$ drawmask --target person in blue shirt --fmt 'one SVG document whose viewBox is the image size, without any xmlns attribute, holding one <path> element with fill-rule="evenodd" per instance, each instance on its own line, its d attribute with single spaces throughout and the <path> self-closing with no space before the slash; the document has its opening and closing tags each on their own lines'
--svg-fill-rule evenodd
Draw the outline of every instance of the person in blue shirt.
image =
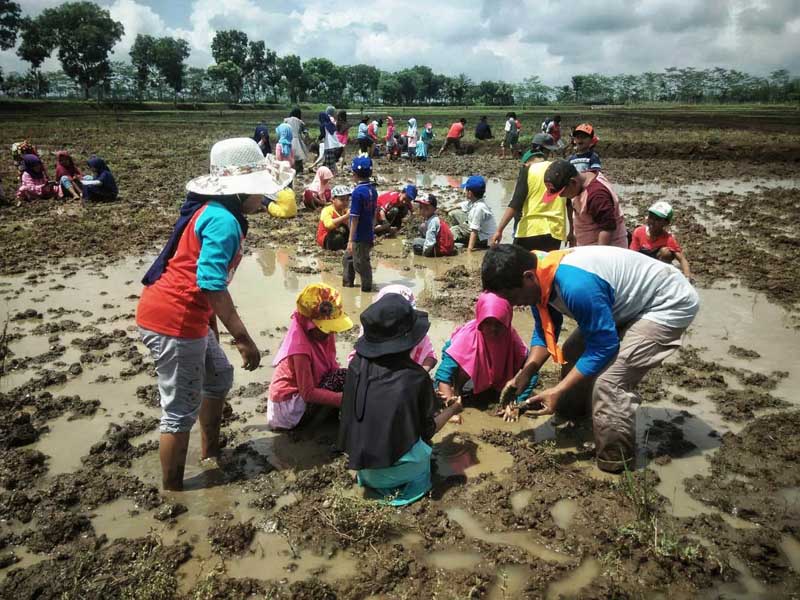
<svg viewBox="0 0 800 600">
<path fill-rule="evenodd" d="M 366 292 L 372 291 L 372 268 L 370 255 L 374 240 L 374 225 L 377 208 L 377 200 L 378 196 L 376 186 L 371 180 L 373 165 L 372 160 L 368 157 L 359 156 L 353 159 L 351 167 L 356 184 L 351 194 L 350 217 L 350 233 L 347 248 L 343 258 L 343 287 L 354 287 L 356 272 L 361 278 L 361 291 Z"/>
<path fill-rule="evenodd" d="M 573 164 L 579 173 L 586 171 L 600 171 L 602 167 L 600 158 L 594 149 L 599 140 L 592 125 L 588 123 L 583 123 L 575 127 L 572 133 L 572 137 L 574 152 L 569 158 L 569 162 Z"/>
<path fill-rule="evenodd" d="M 93 176 L 85 176 L 81 182 L 83 187 L 82 192 L 83 201 L 98 201 L 100 202 L 117 200 L 118 194 L 118 188 L 113 175 L 104 160 L 96 156 L 92 156 L 87 162 L 93 173 Z"/>
<path fill-rule="evenodd" d="M 515 389 L 524 389 L 532 375 L 536 374 L 550 357 L 562 366 L 562 379 L 558 384 L 533 396 L 526 401 L 536 415 L 558 414 L 568 419 L 591 413 L 596 448 L 597 464 L 601 470 L 616 473 L 632 467 L 635 458 L 637 385 L 650 370 L 658 366 L 681 346 L 682 336 L 699 311 L 699 296 L 690 283 L 676 268 L 627 249 L 609 246 L 589 246 L 543 253 L 531 253 L 518 246 L 502 244 L 490 250 L 484 258 L 481 273 L 483 289 L 495 292 L 517 306 L 530 305 L 535 321 L 530 353 L 525 364 L 513 380 Z M 558 342 L 564 315 L 576 320 L 578 328 L 560 348 Z"/>
</svg>

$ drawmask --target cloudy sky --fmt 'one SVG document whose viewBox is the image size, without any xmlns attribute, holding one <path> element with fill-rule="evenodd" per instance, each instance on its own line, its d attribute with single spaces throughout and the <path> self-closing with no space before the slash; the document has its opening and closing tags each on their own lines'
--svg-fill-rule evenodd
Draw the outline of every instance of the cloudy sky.
<svg viewBox="0 0 800 600">
<path fill-rule="evenodd" d="M 514 82 L 535 74 L 551 85 L 567 83 L 572 73 L 632 73 L 678 66 L 735 68 L 760 75 L 781 67 L 800 75 L 800 0 L 374 0 L 368 3 L 299 0 L 95 0 L 125 26 L 125 35 L 114 51 L 114 59 L 127 61 L 130 47 L 138 33 L 181 37 L 190 42 L 192 53 L 189 61 L 192 66 L 207 66 L 213 62 L 209 49 L 216 29 L 241 29 L 252 39 L 261 39 L 280 55 L 294 53 L 305 59 L 320 55 L 340 64 L 368 63 L 389 71 L 424 63 L 438 72 L 453 75 L 463 72 L 475 80 L 500 79 Z M 34 17 L 46 7 L 60 4 L 59 0 L 17 0 L 25 13 Z M 28 69 L 11 50 L 0 53 L 0 66 L 7 71 Z M 57 60 L 49 59 L 44 68 L 58 68 Z"/>
</svg>

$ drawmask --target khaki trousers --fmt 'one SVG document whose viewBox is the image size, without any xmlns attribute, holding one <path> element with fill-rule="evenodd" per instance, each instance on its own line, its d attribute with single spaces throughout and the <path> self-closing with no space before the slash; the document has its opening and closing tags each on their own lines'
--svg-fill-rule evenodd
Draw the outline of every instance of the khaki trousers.
<svg viewBox="0 0 800 600">
<path fill-rule="evenodd" d="M 611 472 L 621 472 L 626 464 L 632 469 L 635 456 L 636 427 L 635 406 L 640 400 L 634 389 L 648 371 L 658 366 L 681 346 L 681 338 L 687 328 L 674 328 L 639 318 L 620 332 L 620 348 L 614 359 L 597 375 L 587 380 L 564 395 L 559 402 L 557 413 L 563 417 L 573 419 L 587 414 L 591 410 L 598 468 Z M 584 351 L 585 345 L 580 330 L 576 330 L 561 347 L 568 363 L 562 367 L 562 378 L 567 374 Z"/>
</svg>

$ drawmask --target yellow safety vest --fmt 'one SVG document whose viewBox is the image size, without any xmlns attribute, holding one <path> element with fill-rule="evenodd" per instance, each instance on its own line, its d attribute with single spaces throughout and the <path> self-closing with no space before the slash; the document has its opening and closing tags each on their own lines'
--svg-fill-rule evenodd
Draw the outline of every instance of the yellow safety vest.
<svg viewBox="0 0 800 600">
<path fill-rule="evenodd" d="M 522 207 L 520 219 L 515 237 L 523 238 L 549 234 L 554 238 L 562 241 L 566 239 L 566 200 L 560 196 L 550 203 L 543 203 L 542 198 L 546 190 L 544 182 L 544 175 L 551 162 L 544 161 L 530 165 L 528 172 L 528 195 Z"/>
</svg>

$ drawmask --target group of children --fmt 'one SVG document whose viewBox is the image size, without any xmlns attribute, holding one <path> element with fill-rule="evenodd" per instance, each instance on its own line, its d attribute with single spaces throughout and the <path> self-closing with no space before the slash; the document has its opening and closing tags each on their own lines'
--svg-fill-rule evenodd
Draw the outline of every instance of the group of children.
<svg viewBox="0 0 800 600">
<path fill-rule="evenodd" d="M 288 330 L 272 365 L 276 368 L 270 384 L 267 412 L 268 425 L 275 430 L 290 430 L 325 407 L 341 408 L 339 445 L 349 456 L 349 467 L 357 471 L 359 483 L 394 505 L 403 505 L 418 499 L 431 488 L 430 456 L 432 435 L 461 411 L 464 402 L 472 398 L 494 401 L 523 365 L 529 349 L 512 326 L 513 309 L 508 300 L 488 291 L 478 297 L 474 319 L 456 328 L 442 349 L 440 364 L 428 334 L 429 320 L 425 313 L 416 310 L 416 300 L 411 289 L 401 285 L 385 286 L 361 316 L 361 329 L 345 370 L 338 364 L 335 334 L 349 330 L 354 325 L 343 309 L 340 291 L 323 283 L 308 284 L 298 295 Z M 513 399 L 528 398 L 538 379 L 534 377 L 528 387 Z M 438 364 L 431 383 L 430 374 Z"/>
<path fill-rule="evenodd" d="M 29 141 L 25 141 L 13 144 L 11 148 L 12 158 L 19 172 L 19 183 L 16 193 L 17 202 L 45 199 L 67 199 L 104 202 L 116 200 L 118 196 L 118 188 L 113 175 L 103 159 L 96 156 L 89 157 L 87 165 L 93 174 L 85 176 L 76 165 L 71 155 L 65 149 L 55 153 L 56 164 L 55 178 L 51 179 L 38 151 Z"/>
</svg>

